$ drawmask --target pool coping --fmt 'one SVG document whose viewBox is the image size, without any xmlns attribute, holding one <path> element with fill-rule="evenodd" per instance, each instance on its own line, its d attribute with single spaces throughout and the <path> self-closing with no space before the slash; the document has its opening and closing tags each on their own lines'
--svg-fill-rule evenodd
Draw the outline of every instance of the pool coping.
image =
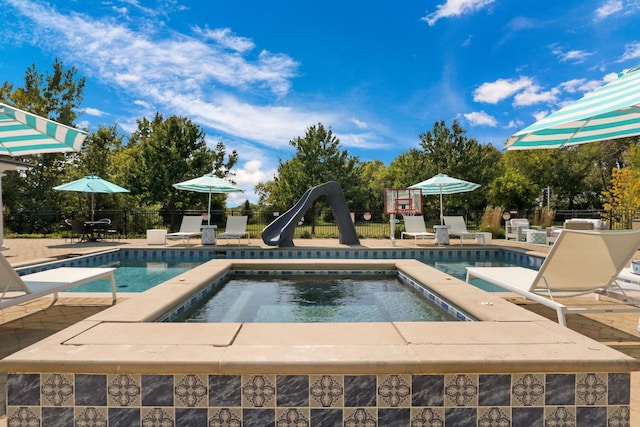
<svg viewBox="0 0 640 427">
<path fill-rule="evenodd" d="M 325 374 L 356 373 L 437 373 L 559 372 L 616 371 L 627 372 L 640 370 L 639 361 L 505 300 L 498 295 L 486 292 L 415 260 L 405 259 L 346 260 L 342 259 L 214 259 L 138 295 L 131 295 L 114 306 L 69 327 L 0 361 L 0 370 L 6 372 L 84 372 L 103 373 L 126 372 L 155 373 L 249 373 L 253 372 Z M 301 270 L 318 269 L 395 269 L 420 282 L 426 283 L 436 293 L 479 320 L 475 322 L 400 322 L 378 323 L 287 324 L 230 323 L 224 324 L 171 324 L 154 322 L 179 302 L 189 298 L 200 289 L 233 269 L 256 270 L 268 268 Z"/>
</svg>

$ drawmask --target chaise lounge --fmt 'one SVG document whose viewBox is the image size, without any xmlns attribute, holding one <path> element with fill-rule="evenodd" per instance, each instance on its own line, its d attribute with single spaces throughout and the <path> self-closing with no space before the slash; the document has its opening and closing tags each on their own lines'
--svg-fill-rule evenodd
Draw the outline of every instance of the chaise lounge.
<svg viewBox="0 0 640 427">
<path fill-rule="evenodd" d="M 414 245 L 417 246 L 417 239 L 420 238 L 420 239 L 431 238 L 435 239 L 436 235 L 435 233 L 427 232 L 424 220 L 422 216 L 403 216 L 403 219 L 405 227 L 405 231 L 401 232 L 401 239 L 403 239 L 405 235 L 409 236 L 414 237 Z"/>
<path fill-rule="evenodd" d="M 640 245 L 640 231 L 591 231 L 565 230 L 560 235 L 538 271 L 522 267 L 467 267 L 467 283 L 474 278 L 479 278 L 548 307 L 556 310 L 559 324 L 566 326 L 565 314 L 591 312 L 619 312 L 640 311 L 640 299 L 634 298 L 615 280 L 633 257 Z M 620 300 L 628 305 L 617 303 L 575 304 L 570 305 L 559 302 L 556 298 L 574 297 L 594 293 L 598 296 L 603 295 Z"/>
<path fill-rule="evenodd" d="M 202 234 L 201 226 L 202 227 L 202 216 L 188 216 L 184 215 L 182 220 L 180 228 L 178 232 L 175 232 L 166 234 L 166 239 L 173 240 L 182 239 L 183 243 L 188 245 L 190 237 L 196 237 Z"/>
<path fill-rule="evenodd" d="M 225 239 L 238 239 L 238 246 L 242 237 L 247 236 L 248 242 L 249 244 L 249 236 L 247 230 L 247 224 L 248 216 L 231 216 L 227 218 L 226 228 L 224 232 L 216 235 L 216 240 Z"/>
<path fill-rule="evenodd" d="M 6 308 L 28 302 L 49 295 L 53 295 L 53 304 L 57 300 L 59 292 L 99 279 L 106 279 L 110 281 L 113 300 L 114 304 L 116 300 L 116 289 L 114 272 L 115 268 L 104 268 L 62 267 L 21 276 L 17 273 L 2 254 L 0 254 L 0 309 Z"/>
<path fill-rule="evenodd" d="M 451 227 L 447 229 L 449 236 L 459 237 L 461 246 L 463 244 L 465 238 L 470 238 L 474 239 L 478 237 L 482 238 L 483 244 L 486 244 L 483 233 L 473 233 L 468 231 L 465 223 L 464 217 L 460 216 L 443 216 L 444 224 Z"/>
</svg>

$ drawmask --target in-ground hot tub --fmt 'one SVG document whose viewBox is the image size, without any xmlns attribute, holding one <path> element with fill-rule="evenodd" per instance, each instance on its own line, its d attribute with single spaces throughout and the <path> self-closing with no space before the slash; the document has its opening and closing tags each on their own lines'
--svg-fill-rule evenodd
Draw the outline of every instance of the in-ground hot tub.
<svg viewBox="0 0 640 427">
<path fill-rule="evenodd" d="M 1 370 L 9 372 L 7 417 L 10 422 L 37 422 L 49 426 L 53 421 L 108 422 L 110 426 L 161 423 L 169 425 L 317 425 L 457 425 L 510 424 L 515 427 L 564 422 L 587 426 L 629 422 L 630 372 L 640 369 L 637 361 L 592 340 L 414 260 L 214 260 L 72 326 L 1 361 Z M 330 270 L 395 270 L 429 289 L 444 304 L 451 304 L 478 321 L 452 322 L 313 323 L 293 324 L 271 323 L 232 323 L 182 324 L 158 322 L 188 308 L 197 295 L 234 270 L 264 272 L 273 269 L 309 271 Z"/>
</svg>

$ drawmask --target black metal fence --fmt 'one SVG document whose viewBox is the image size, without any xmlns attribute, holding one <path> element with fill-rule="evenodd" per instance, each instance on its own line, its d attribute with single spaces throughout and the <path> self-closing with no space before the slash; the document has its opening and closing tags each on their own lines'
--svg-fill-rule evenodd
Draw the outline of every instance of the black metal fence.
<svg viewBox="0 0 640 427">
<path fill-rule="evenodd" d="M 63 236 L 68 232 L 65 219 L 91 220 L 91 213 L 82 211 L 55 211 L 35 210 L 35 211 L 4 212 L 4 237 L 19 236 Z M 129 237 L 143 237 L 148 229 L 163 228 L 177 232 L 183 215 L 203 215 L 207 212 L 203 210 L 183 210 L 177 211 L 159 210 L 113 210 L 95 212 L 94 219 L 108 218 L 114 221 L 119 220 L 121 235 Z M 636 210 L 615 211 L 593 210 L 557 210 L 552 224 L 560 225 L 568 218 L 598 218 L 604 220 L 611 229 L 623 229 L 640 228 L 640 211 Z M 361 238 L 388 238 L 390 233 L 390 217 L 382 212 L 362 211 L 355 210 L 352 215 L 358 234 Z M 258 237 L 264 227 L 274 220 L 279 213 L 272 211 L 246 211 L 239 208 L 223 211 L 212 211 L 210 223 L 224 229 L 227 215 L 245 215 L 249 216 L 248 229 L 251 236 Z M 295 238 L 332 238 L 338 236 L 338 228 L 329 211 L 318 214 L 310 220 L 300 222 L 296 230 Z M 461 215 L 465 217 L 469 230 L 480 230 L 483 212 L 479 211 L 466 211 L 464 212 L 445 212 L 445 215 Z M 440 223 L 439 211 L 428 211 L 423 214 L 427 228 Z M 513 213 L 518 217 L 528 218 L 535 224 L 535 211 Z M 401 222 L 396 228 L 396 234 L 403 229 Z"/>
</svg>

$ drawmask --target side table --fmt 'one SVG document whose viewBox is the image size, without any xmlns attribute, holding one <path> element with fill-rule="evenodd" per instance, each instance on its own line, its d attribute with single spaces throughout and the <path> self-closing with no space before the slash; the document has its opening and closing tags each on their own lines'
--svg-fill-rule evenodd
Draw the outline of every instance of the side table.
<svg viewBox="0 0 640 427">
<path fill-rule="evenodd" d="M 167 233 L 166 229 L 150 229 L 146 231 L 147 243 L 149 245 L 166 245 L 166 233 Z"/>
<path fill-rule="evenodd" d="M 202 233 L 201 238 L 201 243 L 204 245 L 215 245 L 216 243 L 215 233 L 215 229 L 217 229 L 217 225 L 205 225 L 201 226 Z"/>
<path fill-rule="evenodd" d="M 539 230 L 534 230 L 528 229 L 530 230 L 526 230 L 526 243 L 547 245 L 546 240 L 547 234 L 546 230 L 541 231 Z"/>
<path fill-rule="evenodd" d="M 448 229 L 452 226 L 448 225 L 436 225 L 435 224 L 434 229 L 436 233 L 435 242 L 436 245 L 449 245 L 449 238 Z"/>
</svg>

